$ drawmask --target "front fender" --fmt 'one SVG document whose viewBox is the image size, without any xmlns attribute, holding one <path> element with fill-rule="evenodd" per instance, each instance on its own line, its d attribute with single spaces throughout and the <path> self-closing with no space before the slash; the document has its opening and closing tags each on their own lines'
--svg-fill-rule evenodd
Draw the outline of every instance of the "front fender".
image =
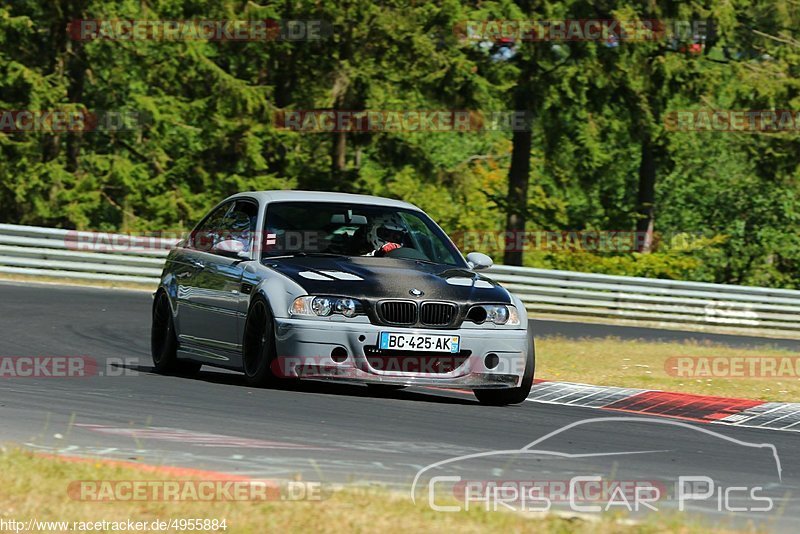
<svg viewBox="0 0 800 534">
<path fill-rule="evenodd" d="M 257 284 L 253 292 L 253 296 L 260 295 L 269 303 L 274 318 L 289 318 L 289 307 L 296 298 L 307 294 L 304 288 L 289 278 L 276 271 L 263 266 L 259 266 L 259 274 L 263 275 L 263 279 Z"/>
</svg>

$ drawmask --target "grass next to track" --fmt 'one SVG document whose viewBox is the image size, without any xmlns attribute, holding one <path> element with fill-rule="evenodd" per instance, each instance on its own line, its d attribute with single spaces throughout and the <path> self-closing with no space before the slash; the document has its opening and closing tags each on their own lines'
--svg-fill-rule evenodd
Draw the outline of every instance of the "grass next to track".
<svg viewBox="0 0 800 534">
<path fill-rule="evenodd" d="M 8 521 L 22 521 L 115 522 L 140 521 L 150 523 L 155 520 L 187 519 L 191 518 L 225 520 L 226 531 L 219 528 L 216 532 L 246 533 L 279 532 L 399 532 L 406 533 L 429 532 L 483 532 L 608 533 L 709 532 L 708 527 L 688 525 L 675 516 L 662 516 L 636 524 L 610 516 L 595 520 L 472 509 L 468 512 L 450 513 L 436 512 L 423 503 L 413 504 L 408 495 L 377 489 L 354 488 L 323 492 L 324 499 L 316 501 L 284 501 L 256 502 L 228 501 L 202 502 L 137 500 L 130 502 L 93 502 L 75 498 L 74 485 L 82 481 L 121 481 L 210 480 L 218 480 L 214 474 L 182 476 L 171 470 L 144 469 L 126 464 L 89 461 L 71 461 L 41 456 L 11 448 L 0 448 L 0 524 L 3 531 L 14 531 Z"/>
<path fill-rule="evenodd" d="M 627 387 L 782 402 L 800 402 L 800 353 L 768 346 L 768 340 L 762 348 L 736 348 L 709 343 L 687 342 L 656 342 L 621 340 L 616 338 L 574 340 L 558 337 L 536 339 L 537 379 L 622 387 Z"/>
</svg>

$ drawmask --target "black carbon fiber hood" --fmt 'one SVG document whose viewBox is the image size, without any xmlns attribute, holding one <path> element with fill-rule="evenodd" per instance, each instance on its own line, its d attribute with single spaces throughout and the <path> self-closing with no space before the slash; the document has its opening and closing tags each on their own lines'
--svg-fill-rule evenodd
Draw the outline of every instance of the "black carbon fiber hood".
<svg viewBox="0 0 800 534">
<path fill-rule="evenodd" d="M 318 257 L 309 256 L 277 259 L 264 259 L 264 265 L 288 277 L 301 286 L 311 295 L 329 295 L 344 296 L 373 301 L 384 299 L 440 300 L 463 304 L 486 303 L 512 303 L 509 293 L 494 281 L 468 270 L 442 265 L 435 265 L 411 260 L 365 257 Z M 413 289 L 422 291 L 422 296 L 411 293 Z"/>
</svg>

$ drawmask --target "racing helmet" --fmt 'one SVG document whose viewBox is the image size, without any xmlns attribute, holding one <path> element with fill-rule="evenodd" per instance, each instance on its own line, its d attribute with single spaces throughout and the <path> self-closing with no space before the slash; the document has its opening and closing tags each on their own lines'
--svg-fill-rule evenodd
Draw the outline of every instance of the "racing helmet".
<svg viewBox="0 0 800 534">
<path fill-rule="evenodd" d="M 367 234 L 367 240 L 375 251 L 379 249 L 388 243 L 397 243 L 403 246 L 407 232 L 406 227 L 401 217 L 397 214 L 382 214 L 373 218 Z"/>
</svg>

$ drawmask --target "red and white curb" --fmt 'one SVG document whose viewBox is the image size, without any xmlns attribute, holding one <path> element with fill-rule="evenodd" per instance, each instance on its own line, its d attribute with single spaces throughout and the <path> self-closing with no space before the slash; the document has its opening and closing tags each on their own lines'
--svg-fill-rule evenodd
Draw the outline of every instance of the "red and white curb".
<svg viewBox="0 0 800 534">
<path fill-rule="evenodd" d="M 534 402 L 594 408 L 657 416 L 678 418 L 697 422 L 800 432 L 800 403 L 783 403 L 700 395 L 652 390 L 536 380 L 528 400 Z"/>
</svg>

